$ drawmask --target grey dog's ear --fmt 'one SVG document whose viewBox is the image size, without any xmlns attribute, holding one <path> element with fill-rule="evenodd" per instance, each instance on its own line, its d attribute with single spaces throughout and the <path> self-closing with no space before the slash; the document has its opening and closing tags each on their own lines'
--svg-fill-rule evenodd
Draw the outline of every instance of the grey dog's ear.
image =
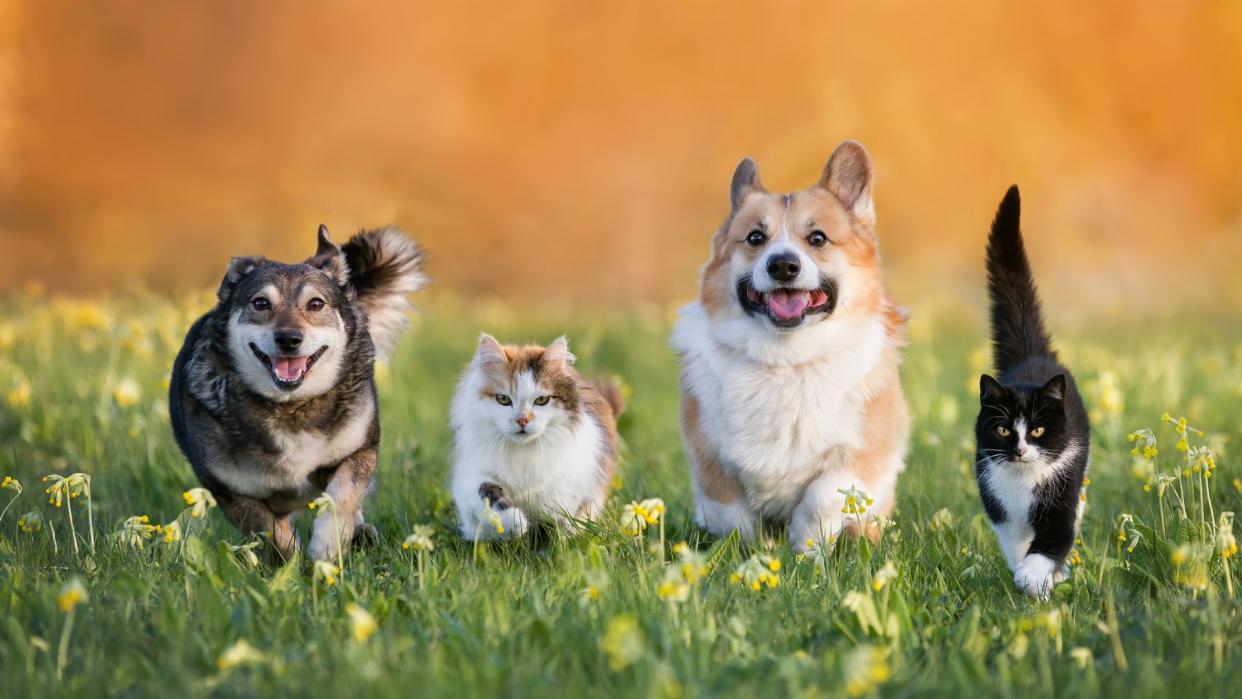
<svg viewBox="0 0 1242 699">
<path fill-rule="evenodd" d="M 346 287 L 349 282 L 349 269 L 344 255 L 340 248 L 329 239 L 327 225 L 320 224 L 317 235 L 317 250 L 315 255 L 306 261 L 308 265 L 323 270 L 342 288 Z"/>
<path fill-rule="evenodd" d="M 269 262 L 266 258 L 259 256 L 232 257 L 217 293 L 217 297 L 220 303 L 224 303 L 228 301 L 235 287 L 244 277 L 255 269 Z"/>
<path fill-rule="evenodd" d="M 761 192 L 765 191 L 759 179 L 757 166 L 754 160 L 747 157 L 738 164 L 731 182 L 730 192 L 732 212 L 736 212 L 744 202 L 747 196 L 753 192 Z"/>
</svg>

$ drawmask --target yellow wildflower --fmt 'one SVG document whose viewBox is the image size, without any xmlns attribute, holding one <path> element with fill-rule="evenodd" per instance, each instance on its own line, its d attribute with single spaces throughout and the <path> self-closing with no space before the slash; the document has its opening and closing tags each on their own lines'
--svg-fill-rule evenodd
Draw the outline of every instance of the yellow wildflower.
<svg viewBox="0 0 1242 699">
<path fill-rule="evenodd" d="M 877 592 L 884 588 L 890 582 L 897 577 L 898 572 L 894 564 L 888 560 L 873 577 L 872 586 L 873 590 Z"/>
<path fill-rule="evenodd" d="M 18 527 L 24 533 L 31 534 L 41 530 L 43 526 L 43 516 L 37 511 L 32 511 L 21 516 L 18 520 Z"/>
<path fill-rule="evenodd" d="M 256 649 L 245 639 L 240 639 L 222 652 L 216 663 L 219 670 L 227 671 L 244 664 L 251 664 L 260 662 L 264 659 L 262 653 Z"/>
<path fill-rule="evenodd" d="M 417 551 L 428 552 L 434 551 L 435 546 L 432 537 L 434 530 L 431 526 L 425 525 L 415 525 L 413 528 L 413 533 L 406 538 L 402 543 L 402 547 L 407 550 L 412 549 Z"/>
<path fill-rule="evenodd" d="M 765 586 L 769 588 L 775 588 L 779 583 L 779 577 L 777 573 L 780 568 L 779 561 L 768 556 L 760 554 L 752 557 L 738 566 L 731 576 L 731 580 L 744 586 L 753 591 L 759 591 Z"/>
<path fill-rule="evenodd" d="M 125 378 L 118 382 L 113 391 L 113 398 L 117 405 L 123 408 L 131 407 L 139 403 L 141 399 L 141 388 L 137 382 L 131 378 Z"/>
<path fill-rule="evenodd" d="M 0 489 L 6 489 L 15 491 L 15 495 L 19 495 L 23 492 L 23 488 L 20 482 L 11 476 L 6 475 L 0 485 Z"/>
<path fill-rule="evenodd" d="M 629 615 L 621 615 L 611 618 L 604 636 L 600 639 L 599 646 L 608 656 L 610 669 L 614 671 L 621 671 L 638 660 L 645 654 L 645 642 L 635 619 Z"/>
<path fill-rule="evenodd" d="M 198 487 L 183 492 L 182 498 L 191 509 L 191 515 L 193 518 L 200 519 L 205 516 L 209 510 L 217 506 L 217 502 L 212 494 L 204 488 Z"/>
<path fill-rule="evenodd" d="M 1171 559 L 1174 565 L 1174 581 L 1179 584 L 1195 590 L 1205 590 L 1209 584 L 1208 569 L 1208 559 L 1210 555 L 1211 547 L 1203 544 L 1184 544 L 1171 553 Z"/>
<path fill-rule="evenodd" d="M 863 491 L 856 486 L 852 486 L 847 489 L 838 489 L 838 492 L 845 497 L 844 505 L 841 512 L 847 514 L 861 515 L 866 513 L 867 509 L 874 501 Z"/>
<path fill-rule="evenodd" d="M 68 613 L 79 605 L 87 602 L 89 598 L 88 591 L 80 578 L 74 577 L 62 586 L 57 598 L 57 602 L 60 609 L 63 613 Z"/>
<path fill-rule="evenodd" d="M 167 544 L 172 544 L 182 539 L 182 528 L 179 521 L 175 520 L 167 525 L 157 526 L 156 531 L 163 533 L 163 541 Z"/>
<path fill-rule="evenodd" d="M 341 570 L 338 566 L 328 561 L 316 560 L 313 566 L 313 580 L 320 581 L 326 586 L 330 586 L 335 585 Z"/>
<path fill-rule="evenodd" d="M 665 575 L 657 589 L 657 596 L 662 600 L 673 603 L 680 603 L 689 598 L 691 586 L 678 568 L 672 567 L 666 569 Z"/>
<path fill-rule="evenodd" d="M 1234 512 L 1223 512 L 1220 517 L 1216 538 L 1216 544 L 1217 550 L 1221 557 L 1228 563 L 1228 559 L 1238 554 L 1239 548 L 1237 540 L 1233 532 Z"/>
<path fill-rule="evenodd" d="M 647 524 L 657 524 L 661 519 L 665 511 L 665 505 L 662 499 L 658 498 L 649 498 L 643 500 L 639 505 L 643 516 Z"/>
<path fill-rule="evenodd" d="M 846 691 L 849 696 L 857 697 L 870 693 L 891 679 L 892 673 L 887 661 L 887 653 L 881 649 L 865 644 L 851 651 L 845 662 Z"/>
<path fill-rule="evenodd" d="M 626 536 L 633 538 L 641 536 L 648 526 L 648 513 L 640 502 L 631 502 L 625 506 L 619 520 L 619 526 L 622 533 Z"/>
<path fill-rule="evenodd" d="M 140 551 L 145 548 L 145 542 L 150 541 L 155 533 L 159 528 L 149 523 L 149 517 L 144 515 L 130 517 L 125 520 L 116 535 L 118 540 L 122 543 Z"/>
<path fill-rule="evenodd" d="M 346 611 L 350 618 L 351 632 L 354 638 L 358 642 L 364 642 L 370 638 L 378 629 L 378 625 L 375 619 L 367 610 L 355 603 L 351 603 L 346 607 Z"/>
<path fill-rule="evenodd" d="M 26 380 L 22 379 L 17 381 L 13 387 L 7 391 L 6 398 L 8 404 L 11 408 L 18 409 L 23 408 L 29 405 L 31 393 L 31 386 Z"/>
</svg>

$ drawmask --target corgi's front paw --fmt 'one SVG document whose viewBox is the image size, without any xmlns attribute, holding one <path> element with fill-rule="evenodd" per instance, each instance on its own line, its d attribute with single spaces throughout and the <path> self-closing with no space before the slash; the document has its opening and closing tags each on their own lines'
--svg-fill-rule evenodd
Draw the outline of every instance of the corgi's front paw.
<svg viewBox="0 0 1242 699">
<path fill-rule="evenodd" d="M 1058 582 L 1058 567 L 1055 561 L 1041 554 L 1032 554 L 1025 557 L 1016 568 L 1014 578 L 1016 586 L 1028 595 L 1042 599 L 1047 599 L 1050 595 L 1053 588 Z"/>
</svg>

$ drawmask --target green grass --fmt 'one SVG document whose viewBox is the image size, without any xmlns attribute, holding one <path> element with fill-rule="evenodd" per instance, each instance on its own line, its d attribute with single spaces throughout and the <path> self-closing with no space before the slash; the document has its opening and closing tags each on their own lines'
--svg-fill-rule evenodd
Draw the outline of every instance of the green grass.
<svg viewBox="0 0 1242 699">
<path fill-rule="evenodd" d="M 715 541 L 692 525 L 689 486 L 677 423 L 677 373 L 665 313 L 545 313 L 533 322 L 500 308 L 439 303 L 422 317 L 380 380 L 384 436 L 378 489 L 366 511 L 383 533 L 379 546 L 349 557 L 337 586 L 313 583 L 309 564 L 251 571 L 223 545 L 246 543 L 216 512 L 193 522 L 185 539 L 172 547 L 156 539 L 139 553 L 112 536 L 130 514 L 168 523 L 183 510 L 182 491 L 197 484 L 171 437 L 161 385 L 193 312 L 157 299 L 130 300 L 99 308 L 9 298 L 0 320 L 0 436 L 0 476 L 12 474 L 27 488 L 0 522 L 0 672 L 6 697 L 69 695 L 711 696 L 886 694 L 1111 696 L 1230 695 L 1242 679 L 1242 603 L 1226 591 L 1225 568 L 1213 545 L 1214 518 L 1191 499 L 1185 523 L 1170 491 L 1162 501 L 1144 490 L 1125 436 L 1132 429 L 1151 426 L 1161 439 L 1160 471 L 1174 473 L 1180 462 L 1172 426 L 1158 424 L 1163 410 L 1187 416 L 1217 448 L 1218 472 L 1209 480 L 1214 516 L 1242 505 L 1234 481 L 1242 472 L 1230 449 L 1239 429 L 1242 346 L 1236 321 L 1212 319 L 1088 324 L 1059 338 L 1098 415 L 1080 565 L 1049 602 L 1034 602 L 1016 591 L 979 504 L 970 465 L 975 383 L 982 358 L 983 328 L 966 314 L 918 309 L 902 375 L 915 424 L 908 469 L 901 480 L 895 524 L 876 547 L 846 541 L 821 562 L 797 561 L 779 538 L 767 552 L 781 560 L 780 586 L 755 593 L 729 580 L 732 571 L 752 554 L 733 540 Z M 556 537 L 542 552 L 514 543 L 474 547 L 458 540 L 447 484 L 450 446 L 446 407 L 457 375 L 483 327 L 504 339 L 545 341 L 567 331 L 583 371 L 620 374 L 633 392 L 620 428 L 626 445 L 621 486 L 595 530 L 574 539 Z M 672 607 L 655 594 L 664 573 L 657 551 L 621 536 L 615 522 L 625 502 L 659 496 L 667 502 L 667 542 L 686 541 L 709 559 L 709 571 L 684 604 Z M 74 554 L 66 510 L 47 504 L 43 474 L 91 473 L 96 546 L 90 550 L 85 497 L 71 500 L 80 553 Z M 436 545 L 423 580 L 401 540 L 421 522 L 434 525 Z M 74 609 L 70 638 L 56 598 L 74 577 L 84 582 L 90 600 Z M 241 638 L 260 652 L 255 661 L 222 671 L 216 661 Z M 373 637 L 355 641 L 346 607 L 365 607 L 379 624 Z M 120 406 L 115 389 L 128 377 L 141 389 L 137 405 Z M 1117 543 L 1120 514 L 1136 515 L 1126 545 L 1142 534 L 1132 553 Z M 1176 567 L 1173 550 L 1196 540 L 1213 546 Z M 19 532 L 16 519 L 36 509 L 48 525 L 36 533 Z M 872 576 L 890 561 L 898 576 L 876 593 Z M 603 588 L 597 601 L 584 601 L 582 591 L 592 582 Z M 14 494 L 0 489 L 0 508 Z"/>
</svg>

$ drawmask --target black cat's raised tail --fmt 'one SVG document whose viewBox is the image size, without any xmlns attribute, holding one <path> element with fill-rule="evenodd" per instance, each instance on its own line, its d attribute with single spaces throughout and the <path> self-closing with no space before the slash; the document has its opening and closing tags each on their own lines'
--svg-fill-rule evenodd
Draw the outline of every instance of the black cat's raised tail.
<svg viewBox="0 0 1242 699">
<path fill-rule="evenodd" d="M 1056 354 L 1044 324 L 1037 292 L 1025 251 L 1020 226 L 1021 203 L 1018 187 L 1014 185 L 1007 191 L 994 220 L 988 240 L 986 264 L 991 305 L 990 310 L 994 358 L 997 370 L 1003 373 L 1024 359 L 1035 357 L 1045 357 L 1056 361 Z"/>
</svg>

